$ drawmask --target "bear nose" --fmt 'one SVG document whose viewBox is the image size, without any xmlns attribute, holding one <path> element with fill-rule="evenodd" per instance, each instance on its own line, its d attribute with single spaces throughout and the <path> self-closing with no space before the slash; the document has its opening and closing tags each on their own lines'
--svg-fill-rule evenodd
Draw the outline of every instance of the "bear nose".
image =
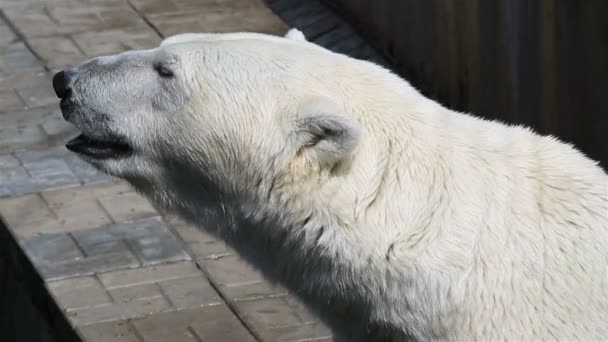
<svg viewBox="0 0 608 342">
<path fill-rule="evenodd" d="M 68 98 L 71 94 L 71 90 L 69 86 L 71 75 L 72 77 L 72 72 L 68 70 L 62 70 L 54 75 L 52 80 L 53 88 L 57 96 L 61 99 Z"/>
</svg>

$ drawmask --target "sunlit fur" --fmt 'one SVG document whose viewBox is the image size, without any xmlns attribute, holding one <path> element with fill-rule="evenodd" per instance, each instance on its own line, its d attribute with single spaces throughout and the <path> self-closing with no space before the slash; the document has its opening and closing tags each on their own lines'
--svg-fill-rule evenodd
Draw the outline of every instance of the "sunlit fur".
<svg viewBox="0 0 608 342">
<path fill-rule="evenodd" d="M 291 32 L 286 38 L 247 33 L 182 35 L 170 38 L 157 49 L 98 59 L 98 66 L 77 66 L 75 92 L 89 90 L 82 100 L 81 118 L 73 121 L 86 133 L 119 132 L 136 148 L 133 156 L 125 159 L 88 162 L 109 173 L 124 178 L 159 205 L 219 235 L 270 278 L 287 286 L 320 314 L 345 341 L 372 341 L 435 340 L 468 341 L 605 340 L 608 336 L 608 175 L 592 160 L 555 138 L 537 135 L 527 128 L 510 126 L 454 112 L 423 96 L 404 80 L 377 65 L 336 54 L 305 41 L 301 33 Z M 119 73 L 109 66 L 126 62 L 146 68 L 146 61 L 165 58 L 172 59 L 176 79 L 163 79 L 141 68 Z M 112 102 L 102 121 L 86 108 Z M 129 96 L 109 95 L 114 87 Z M 98 78 L 106 79 L 101 87 Z"/>
</svg>

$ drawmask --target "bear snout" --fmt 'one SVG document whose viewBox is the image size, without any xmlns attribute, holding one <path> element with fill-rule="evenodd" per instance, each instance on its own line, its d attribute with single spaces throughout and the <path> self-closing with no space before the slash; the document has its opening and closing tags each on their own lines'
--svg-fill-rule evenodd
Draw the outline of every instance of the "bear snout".
<svg viewBox="0 0 608 342">
<path fill-rule="evenodd" d="M 64 99 L 70 96 L 72 92 L 70 85 L 74 72 L 69 69 L 65 69 L 60 71 L 53 76 L 52 82 L 53 88 L 58 98 Z"/>
<path fill-rule="evenodd" d="M 72 99 L 73 95 L 72 87 L 71 86 L 73 77 L 75 73 L 72 69 L 68 68 L 63 70 L 56 73 L 53 77 L 52 81 L 52 85 L 57 97 L 61 99 L 60 103 L 60 107 L 62 115 L 65 120 L 69 121 L 69 118 L 73 112 L 74 103 Z"/>
</svg>

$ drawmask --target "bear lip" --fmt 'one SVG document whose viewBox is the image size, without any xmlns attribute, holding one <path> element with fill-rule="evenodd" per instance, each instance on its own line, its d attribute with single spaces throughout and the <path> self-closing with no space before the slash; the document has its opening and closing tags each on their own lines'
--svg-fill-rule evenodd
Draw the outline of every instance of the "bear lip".
<svg viewBox="0 0 608 342">
<path fill-rule="evenodd" d="M 66 143 L 66 148 L 71 151 L 91 158 L 100 160 L 103 159 L 116 159 L 128 156 L 132 151 L 131 147 L 124 139 L 118 138 L 111 138 L 100 140 L 96 138 L 92 138 L 82 134 Z"/>
</svg>

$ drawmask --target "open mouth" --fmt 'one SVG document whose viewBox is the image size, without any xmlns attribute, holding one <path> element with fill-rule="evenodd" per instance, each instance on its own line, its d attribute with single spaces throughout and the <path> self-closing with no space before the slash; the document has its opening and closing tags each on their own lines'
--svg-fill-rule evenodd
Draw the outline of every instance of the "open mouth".
<svg viewBox="0 0 608 342">
<path fill-rule="evenodd" d="M 82 134 L 66 143 L 66 148 L 71 151 L 95 159 L 118 159 L 129 155 L 132 151 L 132 147 L 121 139 L 116 139 L 100 140 L 86 136 Z"/>
</svg>

